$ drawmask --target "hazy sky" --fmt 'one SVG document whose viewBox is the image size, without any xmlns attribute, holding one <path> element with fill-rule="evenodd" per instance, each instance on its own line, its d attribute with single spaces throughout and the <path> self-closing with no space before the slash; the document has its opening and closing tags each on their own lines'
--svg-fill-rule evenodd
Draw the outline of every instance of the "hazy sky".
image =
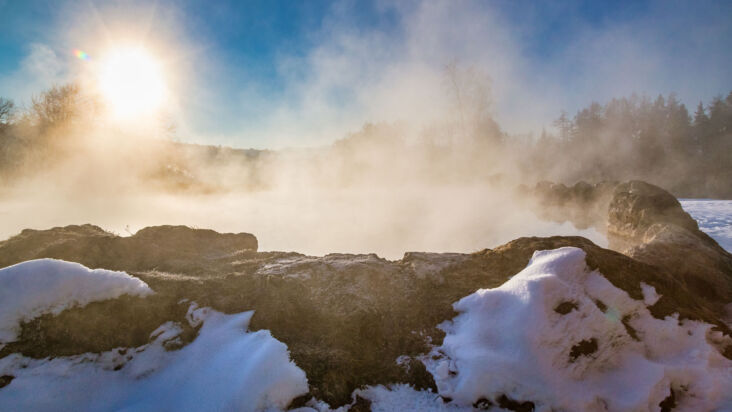
<svg viewBox="0 0 732 412">
<path fill-rule="evenodd" d="M 132 37 L 149 42 L 170 69 L 177 101 L 173 110 L 181 140 L 246 147 L 310 146 L 327 143 L 368 121 L 423 121 L 441 110 L 441 74 L 450 61 L 476 68 L 492 80 L 495 116 L 507 132 L 524 133 L 549 126 L 563 108 L 571 113 L 590 102 L 633 93 L 653 95 L 675 92 L 689 107 L 732 89 L 732 1 L 569 1 L 565 2 L 505 1 L 305 1 L 166 1 L 148 2 L 32 0 L 0 0 L 0 94 L 22 103 L 52 84 L 79 78 L 83 64 L 71 54 L 76 47 L 92 55 Z"/>
</svg>

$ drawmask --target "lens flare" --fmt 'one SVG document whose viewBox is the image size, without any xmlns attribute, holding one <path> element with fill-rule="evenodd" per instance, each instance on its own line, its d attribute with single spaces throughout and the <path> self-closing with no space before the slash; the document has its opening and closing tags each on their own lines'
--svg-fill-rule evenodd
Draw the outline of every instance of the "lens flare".
<svg viewBox="0 0 732 412">
<path fill-rule="evenodd" d="M 77 57 L 77 58 L 81 60 L 85 60 L 85 61 L 90 59 L 90 56 L 85 52 L 79 49 L 74 49 L 73 51 L 73 55 Z"/>
</svg>

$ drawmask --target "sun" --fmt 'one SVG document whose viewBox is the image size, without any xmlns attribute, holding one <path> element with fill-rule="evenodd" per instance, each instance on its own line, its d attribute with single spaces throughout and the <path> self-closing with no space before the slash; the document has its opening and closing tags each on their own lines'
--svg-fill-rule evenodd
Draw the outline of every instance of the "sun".
<svg viewBox="0 0 732 412">
<path fill-rule="evenodd" d="M 148 51 L 144 47 L 126 46 L 113 49 L 100 59 L 98 78 L 100 93 L 114 115 L 125 120 L 154 114 L 160 110 L 166 98 L 166 88 L 163 68 L 159 61 Z"/>
</svg>

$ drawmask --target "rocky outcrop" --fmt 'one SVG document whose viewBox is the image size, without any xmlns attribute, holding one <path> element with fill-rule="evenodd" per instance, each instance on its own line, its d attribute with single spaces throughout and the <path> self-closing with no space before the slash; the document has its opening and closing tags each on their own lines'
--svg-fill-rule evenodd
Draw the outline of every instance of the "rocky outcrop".
<svg viewBox="0 0 732 412">
<path fill-rule="evenodd" d="M 536 212 L 545 218 L 557 221 L 569 221 L 579 228 L 592 226 L 607 235 L 609 248 L 622 253 L 637 260 L 654 266 L 685 285 L 686 289 L 696 296 L 702 297 L 708 306 L 719 316 L 725 317 L 725 306 L 732 302 L 732 256 L 698 228 L 697 222 L 685 212 L 676 198 L 661 188 L 642 181 L 631 181 L 622 183 L 601 183 L 593 185 L 581 182 L 569 187 L 559 184 L 540 182 L 532 192 L 537 201 Z"/>
<path fill-rule="evenodd" d="M 622 251 L 652 241 L 654 233 L 662 226 L 673 226 L 686 231 L 705 242 L 715 242 L 698 229 L 696 221 L 684 211 L 676 198 L 672 195 L 659 187 L 640 181 L 631 181 L 614 186 L 611 200 L 608 206 L 607 221 L 607 232 L 611 248 Z"/>
<path fill-rule="evenodd" d="M 45 257 L 62 259 L 80 263 L 88 267 L 101 268 L 114 268 L 118 270 L 145 270 L 154 267 L 164 270 L 175 270 L 181 266 L 189 271 L 196 268 L 198 273 L 205 272 L 219 260 L 228 258 L 232 254 L 256 252 L 258 245 L 256 237 L 247 233 L 220 233 L 207 229 L 195 229 L 183 226 L 161 226 L 147 227 L 128 237 L 121 237 L 105 231 L 98 226 L 88 225 L 74 225 L 43 230 L 26 229 L 19 234 L 0 243 L 0 267 L 27 260 Z"/>
<path fill-rule="evenodd" d="M 715 312 L 722 314 L 725 306 L 732 302 L 732 255 L 719 246 L 713 239 L 698 229 L 697 222 L 684 211 L 676 198 L 672 195 L 660 188 L 641 181 L 633 181 L 617 185 L 609 207 L 607 232 L 610 248 L 617 250 L 637 260 L 651 264 L 679 280 L 693 294 L 704 299 L 707 304 L 715 306 Z"/>
<path fill-rule="evenodd" d="M 295 406 L 314 396 L 335 406 L 351 403 L 354 390 L 365 385 L 405 382 L 420 388 L 434 388 L 434 381 L 420 360 L 445 336 L 437 325 L 456 316 L 451 304 L 479 289 L 497 287 L 526 266 L 534 251 L 572 246 L 584 249 L 588 266 L 601 272 L 613 285 L 627 292 L 632 299 L 644 300 L 641 282 L 654 287 L 661 297 L 648 309 L 659 319 L 678 312 L 680 318 L 696 319 L 716 325 L 716 329 L 730 335 L 724 320 L 724 302 L 731 302 L 732 268 L 729 255 L 699 230 L 672 197 L 658 188 L 638 181 L 614 186 L 609 201 L 606 186 L 575 186 L 553 203 L 558 205 L 608 203 L 594 208 L 610 211 L 604 222 L 611 244 L 621 251 L 606 250 L 581 237 L 520 238 L 499 247 L 470 254 L 408 253 L 400 261 L 387 261 L 375 255 L 332 254 L 317 258 L 294 253 L 256 252 L 256 238 L 246 234 L 222 234 L 179 227 L 147 228 L 128 238 L 121 238 L 89 225 L 25 232 L 0 243 L 0 267 L 34 258 L 49 257 L 80 262 L 89 267 L 122 270 L 145 281 L 156 293 L 144 298 L 127 296 L 36 318 L 23 325 L 19 340 L 0 349 L 0 358 L 14 352 L 37 358 L 106 351 L 116 347 L 134 347 L 147 343 L 151 332 L 169 320 L 185 325 L 180 346 L 196 338 L 198 330 L 184 321 L 190 301 L 229 314 L 255 309 L 249 328 L 270 330 L 274 337 L 288 345 L 293 361 L 306 372 L 311 393 L 295 402 Z M 717 349 L 732 360 L 732 348 L 719 340 Z"/>
<path fill-rule="evenodd" d="M 599 270 L 616 286 L 626 291 L 635 299 L 643 299 L 640 281 L 655 287 L 662 298 L 650 308 L 655 317 L 663 317 L 679 311 L 681 317 L 705 320 L 726 331 L 715 310 L 694 294 L 679 280 L 653 266 L 597 246 L 581 237 L 554 237 L 550 238 L 521 238 L 495 249 L 469 254 L 409 254 L 399 261 L 390 262 L 373 255 L 334 255 L 311 257 L 290 253 L 241 253 L 219 261 L 216 270 L 201 274 L 194 264 L 191 270 L 163 272 L 153 266 L 129 273 L 146 282 L 156 293 L 145 298 L 124 297 L 64 311 L 57 316 L 45 315 L 24 324 L 18 341 L 9 344 L 0 351 L 0 357 L 14 352 L 38 358 L 111 350 L 116 347 L 134 347 L 147 343 L 151 332 L 167 321 L 175 321 L 184 326 L 182 346 L 197 336 L 197 329 L 187 326 L 185 315 L 191 301 L 228 314 L 255 309 L 250 329 L 269 329 L 275 338 L 287 344 L 294 362 L 306 372 L 312 392 L 301 400 L 314 396 L 335 406 L 349 403 L 354 390 L 365 385 L 405 382 L 420 388 L 434 388 L 433 379 L 419 359 L 443 339 L 444 333 L 435 326 L 455 316 L 452 303 L 479 289 L 499 286 L 526 265 L 534 251 L 569 246 L 579 247 L 586 251 L 588 265 Z"/>
</svg>

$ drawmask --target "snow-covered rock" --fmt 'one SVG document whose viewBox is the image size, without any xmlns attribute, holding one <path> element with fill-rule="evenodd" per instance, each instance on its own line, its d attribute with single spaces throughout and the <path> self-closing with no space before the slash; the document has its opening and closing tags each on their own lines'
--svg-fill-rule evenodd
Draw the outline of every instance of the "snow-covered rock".
<svg viewBox="0 0 732 412">
<path fill-rule="evenodd" d="M 116 298 L 124 294 L 140 296 L 151 295 L 152 291 L 145 282 L 126 273 L 101 269 L 90 270 L 81 264 L 52 259 L 38 259 L 24 262 L 0 269 L 0 344 L 14 341 L 17 337 L 20 323 L 46 313 L 57 314 L 70 307 L 83 306 L 91 302 Z"/>
<path fill-rule="evenodd" d="M 52 411 L 67 410 L 104 411 L 132 410 L 137 411 L 250 411 L 284 409 L 296 397 L 309 391 L 305 373 L 290 360 L 286 345 L 274 339 L 268 331 L 246 332 L 253 311 L 230 315 L 191 305 L 189 321 L 202 323 L 199 335 L 192 343 L 177 351 L 165 350 L 177 338 L 182 328 L 174 322 L 167 322 L 151 334 L 152 343 L 136 348 L 120 348 L 99 354 L 88 354 L 48 359 L 33 359 L 14 354 L 0 359 L 0 375 L 13 377 L 9 384 L 0 390 L 0 411 Z"/>
<path fill-rule="evenodd" d="M 528 266 L 500 287 L 479 290 L 455 303 L 454 308 L 461 314 L 442 326 L 447 334 L 442 345 L 425 361 L 436 382 L 440 395 L 458 405 L 469 406 L 477 403 L 483 406 L 511 403 L 528 405 L 532 403 L 536 410 L 603 411 L 658 410 L 661 404 L 674 405 L 680 410 L 729 410 L 732 406 L 732 361 L 724 357 L 709 341 L 722 338 L 720 333 L 712 331 L 712 325 L 671 316 L 664 319 L 653 318 L 646 305 L 654 303 L 658 298 L 648 285 L 644 288 L 645 301 L 632 299 L 626 292 L 613 286 L 602 274 L 587 267 L 583 250 L 571 246 L 554 250 L 535 252 Z"/>
<path fill-rule="evenodd" d="M 356 389 L 373 388 L 360 394 L 375 409 L 412 403 L 426 408 L 441 404 L 441 397 L 433 391 L 434 381 L 421 360 L 445 335 L 435 326 L 455 317 L 452 304 L 482 288 L 498 288 L 527 265 L 534 252 L 570 246 L 583 249 L 586 262 L 610 291 L 626 297 L 614 302 L 582 304 L 597 291 L 588 288 L 584 300 L 561 302 L 542 319 L 547 322 L 555 318 L 573 322 L 565 340 L 556 340 L 557 375 L 585 393 L 608 376 L 597 367 L 614 351 L 605 347 L 608 340 L 621 346 L 617 353 L 638 356 L 639 377 L 648 370 L 658 371 L 661 364 L 668 379 L 651 388 L 643 381 L 613 403 L 632 404 L 626 399 L 644 391 L 663 397 L 665 407 L 677 403 L 680 409 L 692 404 L 692 393 L 703 393 L 696 384 L 716 391 L 720 382 L 686 384 L 674 371 L 687 378 L 689 365 L 699 365 L 700 380 L 730 362 L 732 347 L 729 316 L 732 298 L 732 256 L 695 227 L 674 199 L 660 188 L 632 182 L 609 192 L 598 186 L 602 196 L 585 196 L 587 185 L 575 186 L 569 198 L 558 197 L 557 207 L 592 206 L 593 214 L 607 213 L 607 193 L 613 192 L 614 233 L 630 242 L 629 256 L 602 248 L 584 238 L 572 236 L 520 238 L 498 247 L 467 254 L 411 253 L 394 262 L 371 255 L 336 254 L 318 257 L 278 252 L 256 252 L 223 240 L 230 248 L 223 251 L 197 247 L 197 240 L 184 248 L 167 237 L 177 237 L 179 229 L 155 231 L 156 236 L 132 236 L 129 242 L 90 226 L 58 228 L 45 231 L 26 231 L 0 244 L 0 264 L 8 265 L 36 257 L 55 257 L 95 267 L 126 271 L 153 287 L 154 297 L 110 299 L 25 323 L 19 340 L 0 348 L 0 357 L 15 354 L 37 358 L 78 356 L 88 352 L 105 353 L 117 347 L 139 347 L 149 342 L 148 335 L 179 333 L 166 344 L 171 350 L 193 344 L 199 320 L 184 302 L 200 302 L 223 314 L 257 310 L 249 326 L 253 330 L 268 330 L 288 347 L 294 361 L 308 376 L 310 396 L 337 408 L 349 404 Z M 495 329 L 513 336 L 533 333 L 538 317 L 519 315 L 514 322 L 499 319 L 507 313 L 498 311 Z M 541 397 L 513 398 L 509 391 L 492 398 L 474 400 L 477 407 L 504 406 L 526 409 Z M 689 348 L 689 358 L 702 359 L 691 363 L 655 345 L 646 335 L 674 343 L 667 348 Z M 531 369 L 535 358 L 517 359 L 512 365 L 514 372 L 532 370 L 532 378 L 552 382 L 544 368 L 539 375 Z M 548 276 L 558 283 L 592 285 L 574 278 L 571 272 Z M 540 292 L 515 313 L 532 313 L 543 298 Z M 619 376 L 627 376 L 629 363 L 622 354 L 615 363 Z M 580 386 L 572 373 L 583 374 L 597 379 Z M 648 395 L 652 402 L 644 409 L 659 410 L 659 400 Z M 303 396 L 289 406 L 295 408 L 309 406 Z M 15 385 L 2 386 L 11 378 L 0 376 L 0 392 Z M 452 381 L 450 362 L 443 382 Z M 715 356 L 722 361 L 704 363 Z M 610 385 L 604 394 L 614 394 Z"/>
</svg>

